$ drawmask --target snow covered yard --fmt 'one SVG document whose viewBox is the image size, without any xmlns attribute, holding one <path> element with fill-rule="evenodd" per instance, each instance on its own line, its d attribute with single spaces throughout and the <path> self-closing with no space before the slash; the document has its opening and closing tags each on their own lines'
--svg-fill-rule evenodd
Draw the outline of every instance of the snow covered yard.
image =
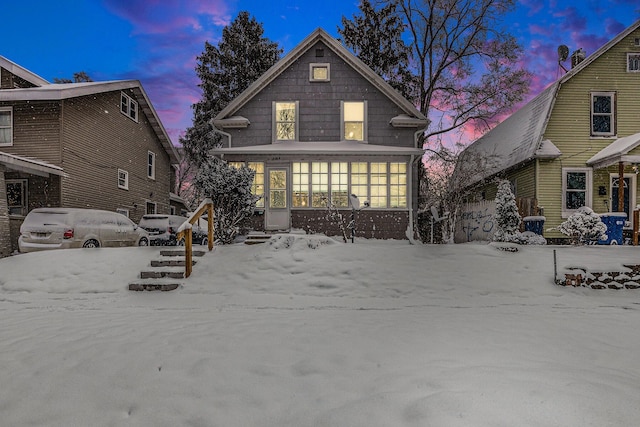
<svg viewBox="0 0 640 427">
<path fill-rule="evenodd" d="M 158 253 L 160 248 L 132 248 L 54 251 L 19 255 L 0 260 L 0 424 L 10 426 L 510 426 L 635 426 L 640 416 L 640 290 L 599 290 L 559 287 L 553 284 L 553 247 L 527 246 L 512 254 L 487 245 L 410 245 L 406 242 L 358 240 L 353 245 L 313 236 L 283 236 L 270 244 L 221 246 L 201 259 L 181 289 L 167 293 L 128 292 L 127 286 Z M 624 263 L 640 263 L 640 247 L 557 247 L 559 272 L 573 265 L 614 270 Z"/>
</svg>

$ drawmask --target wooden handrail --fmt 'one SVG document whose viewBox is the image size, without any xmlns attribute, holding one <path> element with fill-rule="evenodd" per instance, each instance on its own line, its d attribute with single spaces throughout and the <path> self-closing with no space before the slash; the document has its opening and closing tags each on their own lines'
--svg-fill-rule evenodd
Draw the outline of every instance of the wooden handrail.
<svg viewBox="0 0 640 427">
<path fill-rule="evenodd" d="M 192 226 L 196 223 L 203 213 L 207 212 L 207 224 L 208 250 L 211 251 L 214 245 L 214 225 L 213 218 L 214 214 L 213 207 L 213 203 L 211 199 L 204 199 L 198 208 L 179 228 L 176 238 L 178 242 L 183 238 L 185 239 L 185 278 L 189 277 L 192 271 L 192 259 L 193 255 L 192 240 Z"/>
</svg>

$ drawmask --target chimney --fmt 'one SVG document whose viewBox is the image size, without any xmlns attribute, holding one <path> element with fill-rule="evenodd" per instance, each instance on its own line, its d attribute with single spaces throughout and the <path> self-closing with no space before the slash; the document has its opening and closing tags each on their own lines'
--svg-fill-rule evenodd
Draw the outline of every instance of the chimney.
<svg viewBox="0 0 640 427">
<path fill-rule="evenodd" d="M 574 68 L 586 58 L 586 54 L 583 48 L 579 48 L 578 50 L 573 52 L 571 56 L 571 66 L 572 70 Z"/>
</svg>

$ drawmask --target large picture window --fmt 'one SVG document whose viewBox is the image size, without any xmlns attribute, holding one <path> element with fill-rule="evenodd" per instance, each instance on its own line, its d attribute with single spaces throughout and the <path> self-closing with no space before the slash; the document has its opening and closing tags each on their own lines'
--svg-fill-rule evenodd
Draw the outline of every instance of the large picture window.
<svg viewBox="0 0 640 427">
<path fill-rule="evenodd" d="M 590 169 L 580 168 L 565 168 L 563 171 L 563 202 L 562 211 L 563 217 L 567 217 L 583 206 L 591 207 L 591 199 L 592 175 Z"/>
<path fill-rule="evenodd" d="M 13 145 L 13 126 L 12 107 L 0 107 L 0 146 L 9 146 Z"/>
<path fill-rule="evenodd" d="M 611 136 L 615 135 L 615 93 L 611 92 L 595 92 L 591 94 L 591 136 Z"/>
</svg>

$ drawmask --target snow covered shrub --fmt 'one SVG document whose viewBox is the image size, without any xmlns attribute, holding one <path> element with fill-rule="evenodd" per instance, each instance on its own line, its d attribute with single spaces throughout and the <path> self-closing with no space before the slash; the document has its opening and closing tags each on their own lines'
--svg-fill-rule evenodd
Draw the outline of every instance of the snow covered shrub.
<svg viewBox="0 0 640 427">
<path fill-rule="evenodd" d="M 224 161 L 214 157 L 209 157 L 202 165 L 198 171 L 194 180 L 194 184 L 204 196 L 212 199 L 214 206 L 214 223 L 216 240 L 224 244 L 232 243 L 239 232 L 241 223 L 252 216 L 256 203 L 260 197 L 251 193 L 251 188 L 255 172 L 245 166 L 238 168 L 230 166 Z"/>
<path fill-rule="evenodd" d="M 501 180 L 498 185 L 498 189 L 496 197 L 496 212 L 494 216 L 497 225 L 497 229 L 493 237 L 494 241 L 503 242 L 508 242 L 513 241 L 518 232 L 521 220 L 515 200 L 515 197 L 511 190 L 510 182 L 506 180 Z"/>
<path fill-rule="evenodd" d="M 555 228 L 557 230 L 571 238 L 572 244 L 586 244 L 592 241 L 596 241 L 603 237 L 607 229 L 607 227 L 601 220 L 599 215 L 595 213 L 590 207 L 581 207 L 565 221 Z"/>
</svg>

